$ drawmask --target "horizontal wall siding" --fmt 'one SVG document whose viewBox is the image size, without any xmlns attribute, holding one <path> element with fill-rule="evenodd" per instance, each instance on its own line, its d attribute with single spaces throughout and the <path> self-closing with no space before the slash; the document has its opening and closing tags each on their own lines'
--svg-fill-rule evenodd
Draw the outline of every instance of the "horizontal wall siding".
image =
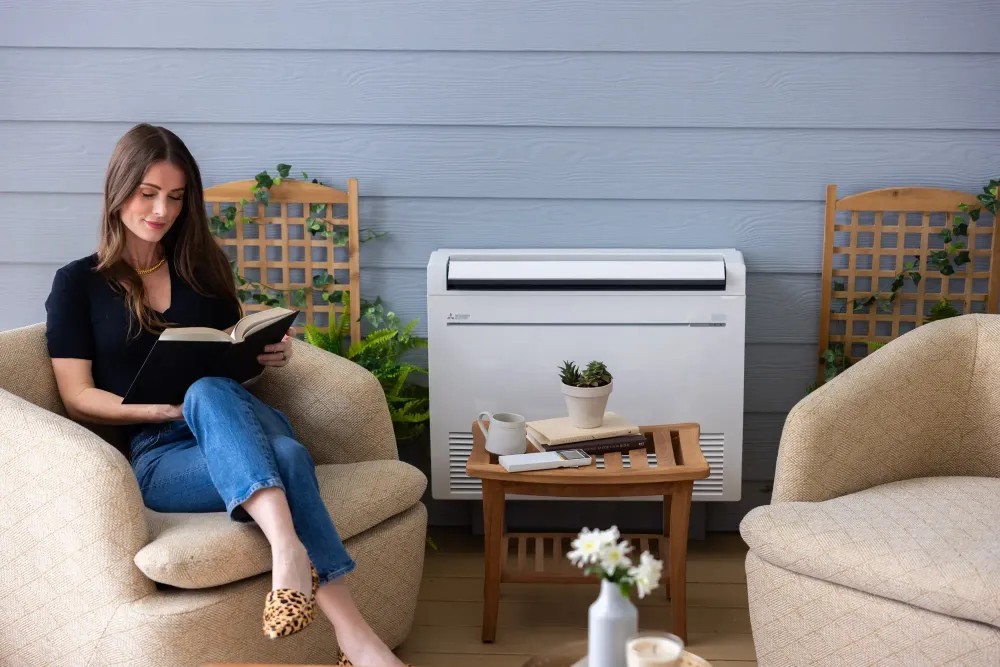
<svg viewBox="0 0 1000 667">
<path fill-rule="evenodd" d="M 207 184 L 247 178 L 269 165 L 286 162 L 296 165 L 317 165 L 309 173 L 358 176 L 363 196 L 595 199 L 677 199 L 817 201 L 823 198 L 827 183 L 838 183 L 845 193 L 902 183 L 978 190 L 997 164 L 1000 130 L 880 130 L 660 128 L 581 128 L 462 126 L 338 126 L 171 123 L 199 159 Z M 18 165 L 0 181 L 0 192 L 100 192 L 108 158 L 117 139 L 130 127 L 130 123 L 29 122 L 17 121 L 0 123 L 0 139 L 8 164 Z M 151 121 L 160 114 L 151 108 Z"/>
<path fill-rule="evenodd" d="M 441 247 L 734 247 L 744 251 L 748 268 L 744 501 L 707 510 L 709 528 L 733 528 L 747 508 L 766 501 L 786 412 L 803 396 L 815 373 L 825 187 L 834 182 L 844 194 L 880 187 L 924 184 L 977 192 L 1000 166 L 1000 88 L 990 85 L 1000 67 L 1000 3 L 995 0 L 673 0 L 551 0 L 467 0 L 223 1 L 81 0 L 74 2 L 0 0 L 0 152 L 8 167 L 0 181 L 0 304 L 0 330 L 39 321 L 55 268 L 94 249 L 105 167 L 116 140 L 136 121 L 163 123 L 181 135 L 198 159 L 206 185 L 247 178 L 282 161 L 338 187 L 350 176 L 360 179 L 361 226 L 388 234 L 362 246 L 362 289 L 426 331 L 426 260 Z"/>
<path fill-rule="evenodd" d="M 155 115 L 160 123 L 248 123 L 329 125 L 348 124 L 428 125 L 791 128 L 1000 129 L 1000 88 L 987 85 L 968 87 L 968 80 L 990 81 L 1000 68 L 1000 54 L 873 54 L 595 53 L 317 52 L 67 49 L 18 49 L 2 50 L 0 120 L 123 121 Z M 141 96 L 133 95 L 135 72 L 157 83 Z M 322 103 L 310 105 L 304 91 L 322 91 Z M 247 88 L 247 80 L 232 73 L 252 72 L 254 94 Z M 50 104 L 53 88 L 59 89 L 60 104 Z M 184 91 L 184 104 L 175 104 L 179 91 Z M 94 87 L 97 77 L 108 83 Z M 220 101 L 227 107 L 220 119 Z"/>
<path fill-rule="evenodd" d="M 523 247 L 541 248 L 568 245 L 579 247 L 607 247 L 611 238 L 616 246 L 698 248 L 708 243 L 741 249 L 752 272 L 817 273 L 822 251 L 822 226 L 815 223 L 824 215 L 822 202 L 657 200 L 429 198 L 361 196 L 359 214 L 361 227 L 374 229 L 387 235 L 361 246 L 362 268 L 424 268 L 432 251 L 443 246 L 481 248 L 496 246 L 501 237 L 515 239 Z M 102 203 L 100 194 L 34 193 L 0 193 L 0 214 L 22 223 L 18 234 L 19 244 L 0 244 L 0 262 L 24 260 L 23 246 L 31 249 L 31 261 L 52 262 L 89 253 L 93 246 Z"/>
<path fill-rule="evenodd" d="M 619 0 L 611 3 L 592 0 L 430 0 L 348 0 L 332 3 L 321 0 L 245 0 L 238 2 L 191 0 L 164 3 L 153 0 L 85 1 L 43 0 L 0 0 L 0 46 L 120 47 L 343 50 L 573 51 L 882 52 L 984 52 L 997 50 L 996 26 L 1000 24 L 1000 5 L 993 0 L 691 0 Z"/>
</svg>

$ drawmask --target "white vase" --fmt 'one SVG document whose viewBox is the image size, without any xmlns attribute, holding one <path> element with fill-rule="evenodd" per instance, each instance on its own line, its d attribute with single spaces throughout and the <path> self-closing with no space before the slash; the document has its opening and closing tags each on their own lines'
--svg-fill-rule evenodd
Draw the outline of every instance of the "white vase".
<svg viewBox="0 0 1000 667">
<path fill-rule="evenodd" d="M 601 426 L 613 384 L 613 380 L 609 384 L 597 387 L 579 387 L 565 384 L 561 384 L 567 408 L 570 423 L 577 428 L 596 428 Z"/>
<path fill-rule="evenodd" d="M 623 596 L 617 584 L 602 579 L 599 596 L 589 608 L 587 667 L 626 667 L 626 641 L 638 631 L 638 613 L 636 607 L 628 597 Z"/>
</svg>

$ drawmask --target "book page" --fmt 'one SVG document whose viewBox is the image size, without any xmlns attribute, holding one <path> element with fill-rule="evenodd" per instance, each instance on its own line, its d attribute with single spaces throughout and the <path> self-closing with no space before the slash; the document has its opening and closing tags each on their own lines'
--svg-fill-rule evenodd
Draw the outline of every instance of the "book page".
<svg viewBox="0 0 1000 667">
<path fill-rule="evenodd" d="M 159 340 L 166 341 L 193 341 L 220 342 L 229 343 L 233 342 L 229 335 L 221 331 L 207 327 L 180 327 L 176 328 L 168 328 L 159 336 Z"/>
<path fill-rule="evenodd" d="M 248 315 L 241 319 L 235 326 L 232 335 L 233 340 L 240 342 L 248 336 L 278 319 L 294 312 L 284 308 L 275 307 L 267 310 L 255 312 Z"/>
</svg>

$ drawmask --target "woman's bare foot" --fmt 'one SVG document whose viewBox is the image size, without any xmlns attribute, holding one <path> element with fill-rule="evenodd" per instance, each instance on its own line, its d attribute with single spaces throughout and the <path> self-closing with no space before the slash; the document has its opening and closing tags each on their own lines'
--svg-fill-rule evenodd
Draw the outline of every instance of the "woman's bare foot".
<svg viewBox="0 0 1000 667">
<path fill-rule="evenodd" d="M 276 547 L 272 546 L 272 591 L 281 588 L 288 588 L 300 591 L 309 596 L 312 592 L 312 582 L 309 557 L 307 551 L 300 541 L 292 544 Z"/>
<path fill-rule="evenodd" d="M 317 594 L 317 604 L 332 623 L 341 650 L 355 667 L 406 667 L 380 639 L 361 615 L 355 604 L 349 589 L 342 577 L 320 587 Z"/>
<path fill-rule="evenodd" d="M 355 667 L 406 667 L 378 637 L 368 628 L 367 631 L 361 630 L 342 635 L 338 632 L 338 640 L 342 651 Z"/>
</svg>

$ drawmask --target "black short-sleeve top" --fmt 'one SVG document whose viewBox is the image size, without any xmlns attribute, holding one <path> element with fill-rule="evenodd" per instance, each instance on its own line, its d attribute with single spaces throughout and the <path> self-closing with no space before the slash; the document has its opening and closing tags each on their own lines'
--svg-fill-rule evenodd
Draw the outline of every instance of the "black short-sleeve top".
<svg viewBox="0 0 1000 667">
<path fill-rule="evenodd" d="M 130 325 L 131 320 L 125 296 L 115 289 L 95 270 L 97 259 L 96 254 L 69 263 L 56 272 L 50 293 L 45 303 L 47 318 L 47 344 L 49 356 L 53 358 L 76 358 L 92 360 L 92 374 L 96 387 L 123 397 L 158 336 L 142 329 L 136 337 L 137 323 Z M 195 291 L 174 269 L 168 261 L 171 290 L 170 306 L 162 314 L 170 326 L 205 326 L 223 330 L 233 326 L 241 316 L 238 305 L 225 299 L 204 296 Z"/>
</svg>

